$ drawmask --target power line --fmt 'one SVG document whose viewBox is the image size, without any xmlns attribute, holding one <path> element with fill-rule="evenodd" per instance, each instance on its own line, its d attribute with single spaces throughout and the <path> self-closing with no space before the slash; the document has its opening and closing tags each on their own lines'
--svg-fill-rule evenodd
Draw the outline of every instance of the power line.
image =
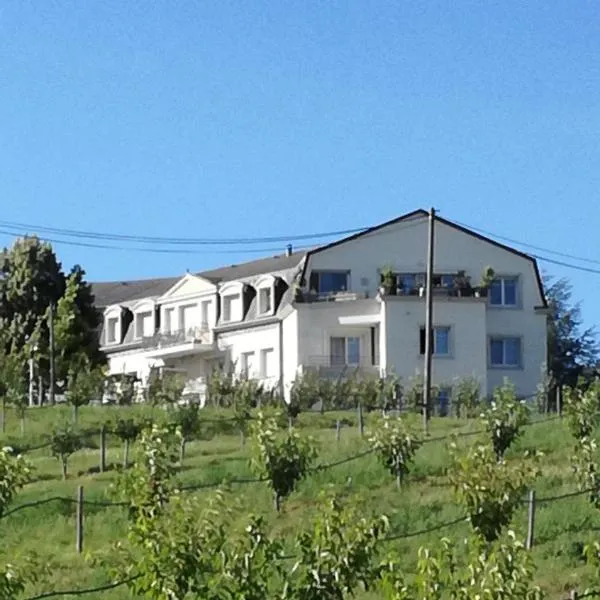
<svg viewBox="0 0 600 600">
<path fill-rule="evenodd" d="M 124 241 L 142 243 L 157 243 L 179 245 L 230 245 L 285 242 L 307 240 L 354 234 L 365 230 L 366 228 L 359 228 L 302 234 L 239 238 L 196 238 L 151 236 L 120 234 L 59 228 L 0 220 L 0 226 L 21 232 L 23 230 L 36 231 L 69 237 L 110 241 Z"/>
<path fill-rule="evenodd" d="M 578 261 L 591 263 L 600 265 L 600 260 L 583 257 L 562 252 L 524 242 L 512 238 L 497 234 L 493 232 L 457 221 L 451 220 L 456 224 L 489 236 L 505 241 L 525 247 L 528 247 L 533 249 Z M 547 259 L 532 254 L 534 257 L 551 262 L 551 259 Z M 565 266 L 572 266 L 564 263 L 556 263 Z"/>
</svg>

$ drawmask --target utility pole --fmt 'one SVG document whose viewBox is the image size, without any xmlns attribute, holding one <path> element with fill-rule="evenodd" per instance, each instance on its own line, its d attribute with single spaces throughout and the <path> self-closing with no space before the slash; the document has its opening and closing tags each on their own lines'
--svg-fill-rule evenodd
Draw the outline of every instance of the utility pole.
<svg viewBox="0 0 600 600">
<path fill-rule="evenodd" d="M 53 301 L 49 308 L 49 363 L 50 361 L 49 370 L 49 389 L 50 405 L 55 405 L 55 378 L 54 333 L 54 313 L 55 309 Z"/>
<path fill-rule="evenodd" d="M 431 208 L 429 213 L 427 258 L 426 291 L 425 343 L 424 385 L 423 390 L 423 421 L 424 433 L 427 434 L 428 428 L 429 408 L 431 401 L 431 377 L 432 367 L 433 341 L 433 328 L 432 324 L 433 310 L 433 295 L 432 291 L 433 281 L 434 257 L 434 239 L 435 209 Z"/>
</svg>

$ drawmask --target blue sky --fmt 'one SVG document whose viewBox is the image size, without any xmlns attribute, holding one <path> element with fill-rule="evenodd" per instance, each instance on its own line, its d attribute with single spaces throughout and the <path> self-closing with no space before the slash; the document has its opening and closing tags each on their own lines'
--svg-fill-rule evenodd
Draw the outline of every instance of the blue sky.
<svg viewBox="0 0 600 600">
<path fill-rule="evenodd" d="M 600 228 L 600 6 L 593 2 L 324 2 L 162 2 L 5 0 L 0 8 L 0 149 L 1 221 L 137 235 L 181 237 L 256 237 L 330 231 L 371 225 L 419 207 L 435 206 L 445 217 L 535 245 L 600 261 L 595 236 Z M 65 267 L 79 261 L 92 279 L 131 278 L 182 273 L 256 257 L 247 247 L 224 254 L 207 247 L 185 254 L 155 254 L 55 245 Z M 545 271 L 570 277 L 589 323 L 600 322 L 600 275 L 541 263 Z M 9 244 L 12 236 L 0 233 L 0 243 Z M 255 247 L 269 249 L 285 245 L 269 243 Z M 599 271 L 600 263 L 579 263 Z"/>
</svg>

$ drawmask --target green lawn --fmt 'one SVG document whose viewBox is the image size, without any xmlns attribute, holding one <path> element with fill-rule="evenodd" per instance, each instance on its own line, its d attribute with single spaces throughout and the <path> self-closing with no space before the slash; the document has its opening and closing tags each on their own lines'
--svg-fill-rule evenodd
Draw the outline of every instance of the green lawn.
<svg viewBox="0 0 600 600">
<path fill-rule="evenodd" d="M 401 556 L 407 571 L 414 565 L 419 545 L 434 544 L 443 536 L 458 538 L 469 530 L 465 522 L 442 529 L 436 527 L 462 517 L 461 509 L 455 504 L 445 474 L 448 463 L 447 440 L 427 442 L 417 453 L 415 464 L 405 487 L 397 491 L 394 479 L 381 467 L 372 454 L 311 474 L 284 503 L 280 515 L 273 511 L 271 494 L 264 483 L 232 484 L 232 491 L 240 503 L 240 517 L 254 511 L 264 514 L 272 531 L 287 539 L 305 526 L 315 510 L 317 497 L 323 488 L 330 486 L 353 498 L 367 512 L 387 514 L 390 518 L 392 533 L 402 535 L 432 529 L 427 533 L 387 542 L 382 550 L 395 549 Z M 24 597 L 30 597 L 43 592 L 92 587 L 111 581 L 111 574 L 101 567 L 91 565 L 91 557 L 111 554 L 113 545 L 124 538 L 126 529 L 125 511 L 121 508 L 96 505 L 85 505 L 84 554 L 75 553 L 75 506 L 73 502 L 51 501 L 9 515 L 0 520 L 0 564 L 32 552 L 36 553 L 46 567 Z M 600 513 L 590 505 L 585 496 L 539 504 L 536 516 L 534 555 L 538 581 L 552 598 L 564 598 L 566 590 L 576 586 L 579 590 L 592 583 L 592 574 L 581 559 L 581 545 L 599 535 Z M 116 476 L 116 470 L 98 473 L 98 434 L 88 435 L 87 447 L 70 458 L 68 481 L 62 481 L 59 464 L 45 448 L 26 453 L 35 468 L 34 481 L 21 491 L 10 507 L 58 496 L 74 499 L 78 485 L 84 485 L 85 500 L 108 501 L 108 489 Z M 203 415 L 220 422 L 206 424 L 200 440 L 189 444 L 185 462 L 178 476 L 183 485 L 219 483 L 224 480 L 253 477 L 248 464 L 248 444 L 242 449 L 239 435 L 225 414 L 207 410 Z M 528 448 L 543 451 L 542 476 L 536 481 L 535 490 L 539 499 L 576 490 L 568 461 L 572 442 L 563 422 L 555 420 L 531 425 L 508 455 L 513 461 Z M 367 449 L 367 442 L 358 433 L 355 414 L 301 415 L 298 425 L 303 432 L 316 438 L 320 445 L 318 463 L 329 463 L 357 455 Z M 21 439 L 18 419 L 11 412 L 7 413 L 7 430 L 0 443 L 11 441 L 27 446 L 42 444 L 52 428 L 71 421 L 71 411 L 65 407 L 28 410 L 25 437 Z M 80 411 L 79 426 L 92 431 L 119 415 L 150 414 L 148 407 L 116 408 L 86 407 Z M 434 438 L 478 430 L 480 424 L 449 418 L 438 418 L 431 421 L 430 436 Z M 107 600 L 132 598 L 126 587 L 82 597 Z M 107 463 L 122 462 L 122 444 L 108 436 Z M 514 519 L 514 528 L 523 539 L 527 523 L 525 503 Z M 335 440 L 335 422 L 339 417 L 345 420 L 340 442 Z M 463 437 L 461 443 L 472 444 L 476 437 Z M 195 492 L 201 498 L 212 492 L 208 489 Z M 420 425 L 419 417 L 413 416 L 416 431 Z M 377 597 L 362 595 L 361 600 Z"/>
</svg>

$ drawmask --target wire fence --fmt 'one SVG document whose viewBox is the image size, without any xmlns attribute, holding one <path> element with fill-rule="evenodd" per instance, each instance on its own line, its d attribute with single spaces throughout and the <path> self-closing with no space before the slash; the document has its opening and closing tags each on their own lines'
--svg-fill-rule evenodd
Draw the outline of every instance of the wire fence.
<svg viewBox="0 0 600 600">
<path fill-rule="evenodd" d="M 25 600 L 41 600 L 45 598 L 53 598 L 65 596 L 80 596 L 107 591 L 120 587 L 125 586 L 139 578 L 139 576 L 133 576 L 122 580 L 107 583 L 98 587 L 69 590 L 52 591 L 29 597 Z M 469 516 L 462 516 L 411 532 L 391 534 L 380 540 L 384 542 L 390 542 L 413 538 L 429 534 L 469 522 Z M 226 484 L 240 485 L 262 483 L 266 482 L 268 478 L 234 478 L 211 482 L 186 485 L 179 488 L 183 492 L 191 492 L 220 487 Z M 19 505 L 7 511 L 0 515 L 0 520 L 25 509 L 37 507 L 54 502 L 61 502 L 69 504 L 77 504 L 78 500 L 74 498 L 63 496 L 54 496 L 44 499 Z M 309 473 L 318 473 L 357 460 L 374 453 L 373 449 L 369 449 L 329 463 L 317 465 L 310 469 Z M 546 497 L 537 498 L 537 503 L 545 504 L 586 495 L 598 491 L 594 488 L 590 488 Z M 432 437 L 422 440 L 423 444 L 439 442 L 447 440 L 484 434 L 486 430 L 481 429 L 473 431 L 461 432 L 436 437 Z M 82 500 L 83 505 L 108 508 L 129 506 L 129 502 L 115 502 L 107 500 Z M 566 600 L 600 597 L 600 590 L 591 590 L 581 594 L 575 594 Z M 525 426 L 533 426 L 560 419 L 561 415 L 554 415 L 545 418 L 532 420 Z M 89 430 L 87 435 L 99 434 L 100 430 Z M 212 419 L 205 422 L 223 422 L 224 419 Z M 280 557 L 284 559 L 293 559 L 298 557 L 292 555 Z M 522 499 L 524 504 L 528 503 L 528 499 Z M 39 445 L 36 449 L 46 447 Z"/>
</svg>

